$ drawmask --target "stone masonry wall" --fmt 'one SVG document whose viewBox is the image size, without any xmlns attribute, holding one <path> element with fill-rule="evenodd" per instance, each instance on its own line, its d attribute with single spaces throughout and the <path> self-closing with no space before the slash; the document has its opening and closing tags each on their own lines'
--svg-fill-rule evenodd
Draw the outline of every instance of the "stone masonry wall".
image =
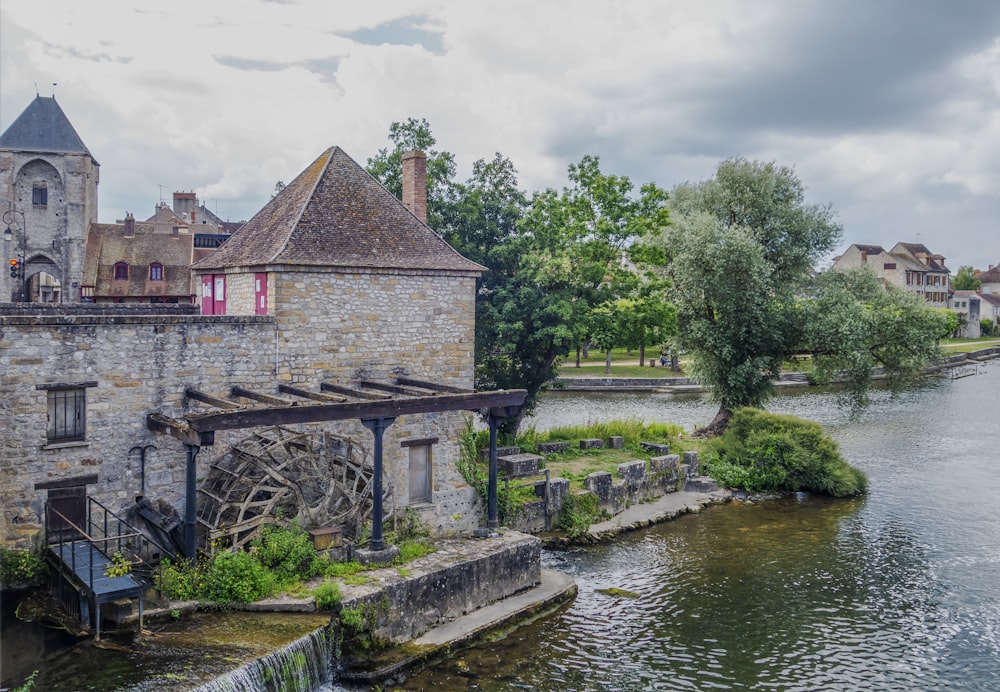
<svg viewBox="0 0 1000 692">
<path fill-rule="evenodd" d="M 474 281 L 473 277 L 407 274 L 339 274 L 326 271 L 269 274 L 270 316 L 136 315 L 134 310 L 66 310 L 58 314 L 0 314 L 0 462 L 0 492 L 4 498 L 0 542 L 23 547 L 39 539 L 47 490 L 34 487 L 95 475 L 98 481 L 87 492 L 113 509 L 131 504 L 141 487 L 139 447 L 157 446 L 145 456 L 146 496 L 165 499 L 181 511 L 183 505 L 185 453 L 180 441 L 146 431 L 145 416 L 154 411 L 177 418 L 201 405 L 183 400 L 186 386 L 224 397 L 232 385 L 272 394 L 281 381 L 317 390 L 322 380 L 350 386 L 360 378 L 387 381 L 400 375 L 466 388 L 472 387 L 474 327 Z M 384 435 L 386 509 L 401 514 L 409 505 L 408 464 L 410 444 L 429 444 L 431 449 L 431 501 L 410 506 L 438 535 L 466 531 L 479 525 L 477 496 L 457 471 L 458 437 L 466 419 L 462 411 L 399 417 Z M 39 384 L 87 384 L 87 442 L 46 445 L 46 391 Z M 371 455 L 373 435 L 355 420 L 307 427 L 350 437 Z M 232 444 L 253 432 L 248 430 L 217 433 L 215 446 L 203 449 L 198 457 L 199 475 Z M 253 274 L 227 277 L 227 305 L 253 304 Z"/>
</svg>

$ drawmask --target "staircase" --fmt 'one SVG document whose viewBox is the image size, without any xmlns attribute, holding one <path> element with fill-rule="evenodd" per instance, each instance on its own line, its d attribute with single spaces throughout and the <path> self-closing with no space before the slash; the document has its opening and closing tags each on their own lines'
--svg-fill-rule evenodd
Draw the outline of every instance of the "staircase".
<svg viewBox="0 0 1000 692">
<path fill-rule="evenodd" d="M 156 544 L 137 529 L 93 498 L 88 498 L 85 526 L 78 526 L 57 510 L 47 504 L 45 522 L 46 526 L 47 560 L 53 568 L 55 579 L 53 587 L 61 603 L 73 612 L 78 612 L 82 627 L 93 629 L 99 641 L 101 632 L 101 609 L 105 604 L 125 599 L 138 600 L 139 626 L 142 627 L 143 595 L 151 585 L 153 569 L 141 556 L 154 550 L 169 556 L 173 551 Z M 126 574 L 122 567 L 122 559 L 128 566 Z M 113 561 L 111 555 L 122 556 Z"/>
</svg>

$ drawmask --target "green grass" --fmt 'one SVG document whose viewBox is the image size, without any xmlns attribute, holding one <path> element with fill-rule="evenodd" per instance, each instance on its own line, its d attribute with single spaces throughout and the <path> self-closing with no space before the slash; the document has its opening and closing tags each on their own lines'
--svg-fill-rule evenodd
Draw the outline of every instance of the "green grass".
<svg viewBox="0 0 1000 692">
<path fill-rule="evenodd" d="M 1000 338 L 992 337 L 983 337 L 978 339 L 945 339 L 941 341 L 941 348 L 946 353 L 966 353 L 1000 345 Z"/>
</svg>

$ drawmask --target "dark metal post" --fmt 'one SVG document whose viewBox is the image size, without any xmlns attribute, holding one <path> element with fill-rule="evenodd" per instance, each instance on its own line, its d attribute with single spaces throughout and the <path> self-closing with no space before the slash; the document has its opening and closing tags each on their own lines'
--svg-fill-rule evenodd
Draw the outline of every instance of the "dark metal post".
<svg viewBox="0 0 1000 692">
<path fill-rule="evenodd" d="M 488 515 L 487 528 L 492 531 L 499 527 L 498 512 L 498 494 L 497 479 L 498 473 L 497 450 L 497 436 L 498 418 L 490 413 L 488 417 L 489 431 L 489 468 L 488 491 Z"/>
<path fill-rule="evenodd" d="M 184 557 L 193 562 L 196 557 L 196 533 L 197 493 L 196 482 L 197 478 L 196 459 L 200 447 L 185 442 L 186 460 L 186 481 L 185 514 Z"/>
<path fill-rule="evenodd" d="M 383 469 L 383 432 L 395 421 L 395 417 L 363 418 L 361 423 L 373 433 L 374 439 L 373 497 L 372 524 L 372 534 L 369 545 L 370 549 L 374 551 L 384 550 L 383 527 L 382 481 Z"/>
</svg>

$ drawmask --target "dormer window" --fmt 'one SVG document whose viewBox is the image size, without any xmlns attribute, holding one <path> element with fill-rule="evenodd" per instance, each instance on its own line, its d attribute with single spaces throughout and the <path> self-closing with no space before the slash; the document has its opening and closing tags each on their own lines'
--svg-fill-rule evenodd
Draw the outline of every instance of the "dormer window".
<svg viewBox="0 0 1000 692">
<path fill-rule="evenodd" d="M 163 281 L 163 267 L 162 263 L 155 262 L 150 264 L 149 269 L 149 281 Z"/>
<path fill-rule="evenodd" d="M 119 281 L 126 281 L 129 277 L 129 265 L 125 262 L 117 262 L 114 266 L 114 280 Z"/>
<path fill-rule="evenodd" d="M 44 183 L 34 183 L 32 190 L 32 202 L 34 206 L 47 206 L 47 185 Z"/>
</svg>

